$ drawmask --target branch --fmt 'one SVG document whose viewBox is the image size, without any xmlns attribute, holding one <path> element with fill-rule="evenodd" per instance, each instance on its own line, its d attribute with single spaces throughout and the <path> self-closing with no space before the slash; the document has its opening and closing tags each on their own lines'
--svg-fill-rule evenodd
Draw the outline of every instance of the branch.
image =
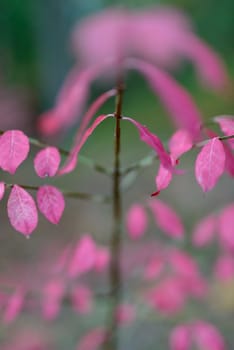
<svg viewBox="0 0 234 350">
<path fill-rule="evenodd" d="M 107 321 L 107 335 L 103 345 L 104 350 L 116 350 L 119 348 L 118 343 L 119 343 L 118 336 L 118 322 L 116 317 L 117 309 L 121 299 L 122 287 L 121 264 L 122 238 L 122 203 L 120 185 L 121 174 L 120 171 L 120 155 L 121 133 L 121 127 L 120 127 L 122 108 L 124 87 L 123 86 L 122 77 L 119 77 L 119 81 L 117 83 L 117 89 L 115 111 L 115 119 L 116 123 L 115 127 L 114 146 L 114 161 L 113 184 L 112 194 L 113 202 L 113 226 L 110 246 L 111 258 L 109 271 L 111 296 L 111 303 Z"/>
<path fill-rule="evenodd" d="M 100 203 L 106 203 L 110 202 L 110 198 L 107 196 L 105 196 L 97 194 L 91 194 L 87 193 L 79 192 L 68 191 L 60 189 L 60 190 L 66 198 L 67 197 L 74 198 L 82 200 L 89 200 Z M 19 186 L 23 188 L 23 189 L 37 191 L 39 188 L 39 186 L 26 185 L 22 184 L 17 184 Z M 6 188 L 12 188 L 15 184 L 5 184 Z"/>
<path fill-rule="evenodd" d="M 194 145 L 194 147 L 202 147 L 207 144 L 210 140 L 211 139 L 207 139 L 205 140 L 200 142 Z M 227 136 L 221 136 L 217 138 L 221 141 L 225 141 L 229 139 L 233 139 L 234 137 L 234 135 L 231 135 Z"/>
</svg>

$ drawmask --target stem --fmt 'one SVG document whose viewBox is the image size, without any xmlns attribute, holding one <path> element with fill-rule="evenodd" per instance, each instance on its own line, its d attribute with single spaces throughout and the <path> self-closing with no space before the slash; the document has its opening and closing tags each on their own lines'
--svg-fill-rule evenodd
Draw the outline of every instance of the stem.
<svg viewBox="0 0 234 350">
<path fill-rule="evenodd" d="M 123 86 L 122 79 L 119 79 L 117 85 L 117 89 L 115 111 L 115 118 L 116 122 L 115 126 L 114 147 L 114 161 L 113 184 L 112 194 L 113 196 L 113 226 L 110 246 L 111 254 L 111 259 L 109 272 L 110 280 L 110 287 L 112 299 L 107 322 L 107 335 L 104 344 L 104 350 L 117 350 L 119 341 L 118 338 L 118 323 L 116 318 L 117 308 L 121 299 L 121 292 L 122 282 L 120 261 L 121 263 L 121 257 L 122 239 L 121 234 L 122 216 L 122 212 L 120 184 L 120 180 L 121 176 L 120 171 L 120 153 L 121 133 L 121 129 L 120 125 L 122 108 L 123 94 Z"/>
<path fill-rule="evenodd" d="M 106 203 L 110 201 L 110 198 L 107 196 L 105 196 L 97 194 L 92 194 L 81 192 L 80 192 L 67 191 L 60 189 L 64 196 L 67 197 L 74 198 L 82 200 L 91 200 L 95 202 L 102 203 Z M 28 190 L 37 191 L 39 188 L 39 186 L 25 185 L 21 184 L 17 184 L 19 186 L 24 189 Z M 12 188 L 15 184 L 5 184 L 6 188 Z"/>
</svg>

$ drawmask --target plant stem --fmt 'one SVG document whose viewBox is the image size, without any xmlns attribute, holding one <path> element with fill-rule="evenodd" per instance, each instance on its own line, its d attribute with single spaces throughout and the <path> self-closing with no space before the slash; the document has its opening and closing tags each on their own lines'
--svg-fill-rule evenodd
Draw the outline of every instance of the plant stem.
<svg viewBox="0 0 234 350">
<path fill-rule="evenodd" d="M 116 122 L 115 126 L 114 147 L 114 161 L 113 184 L 112 194 L 113 196 L 113 224 L 111 241 L 110 245 L 111 255 L 110 267 L 109 271 L 111 296 L 112 296 L 110 308 L 108 316 L 107 331 L 107 335 L 104 344 L 104 350 L 118 350 L 118 323 L 116 317 L 117 309 L 121 299 L 121 288 L 122 286 L 121 269 L 120 265 L 121 261 L 122 239 L 121 235 L 122 215 L 122 205 L 120 185 L 120 180 L 121 176 L 120 171 L 120 155 L 121 133 L 121 129 L 120 125 L 121 119 L 123 95 L 123 86 L 122 79 L 119 79 L 117 85 L 117 89 L 115 111 L 115 118 Z"/>
<path fill-rule="evenodd" d="M 81 192 L 66 191 L 61 189 L 60 190 L 66 198 L 67 197 L 83 200 L 89 200 L 100 203 L 106 203 L 110 202 L 110 198 L 107 196 L 96 194 L 92 194 Z M 37 191 L 39 188 L 39 186 L 27 185 L 21 184 L 17 184 L 19 186 L 24 189 L 28 190 Z M 5 184 L 6 188 L 12 188 L 15 184 Z"/>
</svg>

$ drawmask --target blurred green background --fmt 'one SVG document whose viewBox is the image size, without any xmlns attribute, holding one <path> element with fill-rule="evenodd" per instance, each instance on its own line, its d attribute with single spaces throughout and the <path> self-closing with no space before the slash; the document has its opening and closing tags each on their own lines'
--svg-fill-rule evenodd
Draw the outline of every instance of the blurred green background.
<svg viewBox="0 0 234 350">
<path fill-rule="evenodd" d="M 129 0 L 122 1 L 96 0 L 0 0 L 0 129 L 17 128 L 24 129 L 30 135 L 37 136 L 36 123 L 39 114 L 52 106 L 57 93 L 74 60 L 71 53 L 69 39 L 74 25 L 85 16 L 110 6 L 126 6 L 133 9 L 155 5 L 169 5 L 185 11 L 191 19 L 196 33 L 219 53 L 226 65 L 232 80 L 234 72 L 234 19 L 234 0 L 177 0 L 171 1 Z M 11 272 L 15 261 L 33 266 L 41 250 L 60 241 L 65 244 L 72 239 L 77 239 L 81 232 L 92 232 L 100 242 L 106 242 L 109 236 L 111 211 L 96 204 L 81 203 L 71 199 L 67 204 L 66 210 L 61 224 L 56 228 L 42 219 L 34 236 L 27 242 L 11 228 L 6 218 L 5 203 L 1 204 L 0 251 L 0 272 Z M 197 219 L 213 210 L 217 210 L 233 200 L 234 190 L 231 180 L 224 177 L 216 190 L 204 198 L 194 179 L 192 164 L 195 155 L 185 160 L 188 171 L 188 177 L 176 179 L 170 188 L 161 197 L 171 203 L 182 215 L 188 231 L 188 236 L 184 244 L 198 259 L 204 271 L 208 271 L 216 253 L 217 247 L 200 251 L 192 250 L 189 239 L 191 228 Z M 162 107 L 155 98 L 144 81 L 137 74 L 131 74 L 128 80 L 123 112 L 148 125 L 165 141 L 170 135 L 172 128 Z M 134 329 L 123 332 L 123 344 L 121 349 L 149 349 L 166 350 L 168 330 L 171 324 L 176 324 L 177 319 L 170 321 L 154 316 L 146 317 L 143 309 L 143 315 Z M 192 66 L 187 62 L 174 75 L 191 93 L 206 119 L 219 114 L 234 114 L 233 90 L 229 95 L 219 95 L 204 88 L 197 81 Z M 65 308 L 60 319 L 50 326 L 51 333 L 57 340 L 57 349 L 72 349 L 83 329 L 103 318 L 107 307 L 104 302 L 97 306 L 97 318 L 90 321 L 86 319 L 78 319 Z M 211 307 L 204 311 L 193 305 L 185 312 L 185 321 L 195 314 L 215 322 L 225 334 L 229 350 L 234 349 L 234 302 L 229 310 L 219 308 L 217 299 L 226 299 L 225 290 L 219 290 L 215 300 L 211 300 Z M 89 172 L 86 168 L 81 167 L 72 174 L 64 178 L 56 180 L 58 185 L 65 188 L 96 193 L 102 192 L 109 193 L 111 185 L 107 179 Z M 108 166 L 112 164 L 113 125 L 109 121 L 98 130 L 83 151 L 85 154 Z M 127 124 L 123 132 L 122 161 L 125 165 L 135 161 L 144 155 L 147 150 L 139 141 L 132 127 Z M 133 201 L 144 199 L 154 190 L 155 167 L 145 171 L 126 196 L 124 209 Z M 34 323 L 43 331 L 48 329 L 46 323 L 27 314 L 15 325 L 1 328 L 0 333 L 0 341 L 12 336 L 17 332 L 17 327 L 25 327 Z M 19 171 L 14 181 L 20 183 L 40 184 L 33 171 L 32 163 L 28 162 Z M 69 134 L 59 139 L 46 140 L 69 148 L 74 132 L 71 130 Z M 98 95 L 103 88 L 96 83 L 92 90 L 91 100 Z M 103 108 L 103 112 L 112 112 L 113 108 L 112 100 Z M 8 182 L 13 181 L 11 176 L 1 173 L 3 180 Z M 184 320 L 182 315 L 178 321 Z M 141 333 L 140 338 L 135 336 Z"/>
</svg>

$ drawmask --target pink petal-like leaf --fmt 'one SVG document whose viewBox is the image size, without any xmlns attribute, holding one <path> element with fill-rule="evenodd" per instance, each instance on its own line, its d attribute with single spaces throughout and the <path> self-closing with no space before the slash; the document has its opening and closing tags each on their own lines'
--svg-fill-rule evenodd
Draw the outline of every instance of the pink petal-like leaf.
<svg viewBox="0 0 234 350">
<path fill-rule="evenodd" d="M 194 278 L 198 276 L 199 275 L 199 271 L 198 266 L 195 260 L 189 254 L 179 250 L 176 250 L 169 253 L 169 257 L 168 257 L 172 268 L 176 273 L 178 275 L 185 278 L 193 277 Z"/>
<path fill-rule="evenodd" d="M 175 238 L 181 238 L 184 234 L 184 228 L 182 223 L 179 217 L 173 209 L 169 206 L 161 201 L 157 199 L 153 199 L 149 201 L 148 202 L 149 206 L 154 216 L 155 221 L 159 228 L 167 234 Z"/>
<path fill-rule="evenodd" d="M 162 256 L 156 256 L 151 259 L 147 265 L 144 272 L 144 278 L 147 280 L 152 280 L 158 278 L 161 274 L 164 268 L 165 264 L 164 260 Z"/>
<path fill-rule="evenodd" d="M 209 244 L 213 237 L 217 226 L 217 219 L 215 215 L 209 215 L 198 222 L 194 229 L 192 237 L 193 244 L 196 246 L 201 247 L 206 245 Z"/>
<path fill-rule="evenodd" d="M 229 136 L 234 135 L 234 116 L 230 116 L 226 115 L 228 116 L 219 116 L 214 118 L 214 121 L 218 123 L 221 129 L 224 134 L 224 135 Z M 228 142 L 232 149 L 234 149 L 234 139 L 229 139 Z"/>
<path fill-rule="evenodd" d="M 75 311 L 81 314 L 87 314 L 91 312 L 93 304 L 93 297 L 91 289 L 86 286 L 87 285 L 80 284 L 75 286 L 74 286 L 71 292 L 71 296 L 72 306 Z"/>
<path fill-rule="evenodd" d="M 11 130 L 5 132 L 0 138 L 0 166 L 3 170 L 7 171 L 11 174 L 14 174 L 17 169 L 21 164 L 27 157 L 29 152 L 30 147 L 28 138 L 22 131 L 16 130 Z"/>
<path fill-rule="evenodd" d="M 75 143 L 67 159 L 66 160 L 65 165 L 60 169 L 59 173 L 60 175 L 68 173 L 74 170 L 77 164 L 78 160 L 78 156 L 81 149 L 89 137 L 100 123 L 104 121 L 105 119 L 109 117 L 109 115 L 102 115 L 98 117 L 97 117 L 93 124 L 88 128 L 81 139 L 77 144 Z"/>
<path fill-rule="evenodd" d="M 50 177 L 54 176 L 57 172 L 61 159 L 60 153 L 56 147 L 48 147 L 38 152 L 34 160 L 34 167 L 36 172 L 39 177 L 44 177 L 48 176 Z"/>
<path fill-rule="evenodd" d="M 171 159 L 169 155 L 166 151 L 160 139 L 154 134 L 149 131 L 146 126 L 143 125 L 133 119 L 128 117 L 125 117 L 122 119 L 130 121 L 131 123 L 135 125 L 139 132 L 140 138 L 140 139 L 153 149 L 157 154 L 160 160 L 164 167 L 170 169 L 172 168 L 172 164 Z"/>
<path fill-rule="evenodd" d="M 106 335 L 106 331 L 102 328 L 94 328 L 82 336 L 76 348 L 76 350 L 99 350 L 105 339 Z"/>
<path fill-rule="evenodd" d="M 5 183 L 4 182 L 0 182 L 0 199 L 1 201 L 3 197 L 5 192 Z"/>
<path fill-rule="evenodd" d="M 187 130 L 190 134 L 191 138 L 196 141 L 199 137 L 200 134 L 201 118 L 200 114 L 196 106 L 188 92 L 181 86 L 168 74 L 162 70 L 147 62 L 136 59 L 130 59 L 129 62 L 129 66 L 140 71 L 144 75 L 148 81 L 152 88 L 160 98 L 172 117 L 176 125 L 180 128 Z"/>
<path fill-rule="evenodd" d="M 95 243 L 90 235 L 86 234 L 85 234 L 76 245 L 73 256 L 71 258 L 68 268 L 68 272 L 69 276 L 73 278 L 89 271 L 95 266 L 96 258 L 96 247 Z"/>
<path fill-rule="evenodd" d="M 65 206 L 65 202 L 64 197 L 60 190 L 59 191 L 56 187 L 49 185 L 44 185 L 39 188 L 37 192 L 37 201 L 40 212 L 47 218 L 47 220 L 54 224 L 57 224 L 60 220 L 64 210 Z"/>
<path fill-rule="evenodd" d="M 222 89 L 226 86 L 228 86 L 229 81 L 225 67 L 221 59 L 216 52 L 214 52 L 211 48 L 192 33 L 187 33 L 183 40 L 181 40 L 180 45 L 183 53 L 193 61 L 200 76 L 204 83 L 211 87 L 215 89 Z"/>
<path fill-rule="evenodd" d="M 25 291 L 21 288 L 17 288 L 15 292 L 9 297 L 6 308 L 4 311 L 3 320 L 4 323 L 8 324 L 14 321 L 20 313 L 23 307 L 25 296 Z"/>
<path fill-rule="evenodd" d="M 218 222 L 218 228 L 220 240 L 221 243 L 224 248 L 229 250 L 234 251 L 234 204 L 230 204 L 222 210 L 221 214 L 219 215 Z"/>
<path fill-rule="evenodd" d="M 164 167 L 161 163 L 159 167 L 158 173 L 155 178 L 156 188 L 157 186 L 157 191 L 161 192 L 159 191 L 166 189 L 169 185 L 172 179 L 172 172 Z"/>
<path fill-rule="evenodd" d="M 177 131 L 176 131 L 170 139 L 169 142 L 169 148 L 170 152 L 173 157 L 173 158 L 177 159 L 181 157 L 181 155 L 187 152 L 192 148 L 193 144 L 190 134 L 185 130 L 181 129 Z"/>
<path fill-rule="evenodd" d="M 195 175 L 197 180 L 199 184 L 202 188 L 204 192 L 210 191 L 216 184 L 220 177 L 223 173 L 225 168 L 225 152 L 221 141 L 217 138 L 213 138 L 204 146 L 198 155 L 196 160 L 195 167 Z"/>
<path fill-rule="evenodd" d="M 100 272 L 106 269 L 107 268 L 110 261 L 110 253 L 109 249 L 105 247 L 99 247 L 101 246 L 97 247 L 96 248 L 96 254 L 95 263 L 94 267 L 97 272 Z"/>
<path fill-rule="evenodd" d="M 133 204 L 129 209 L 127 213 L 126 221 L 126 225 L 127 231 L 129 235 L 132 239 L 136 239 L 141 237 L 143 236 L 146 230 L 147 226 L 147 215 L 143 206 L 139 204 Z"/>
<path fill-rule="evenodd" d="M 213 325 L 209 323 L 202 321 L 197 321 L 193 326 L 193 337 L 195 341 L 196 346 L 200 349 L 217 350 L 225 350 L 225 347 L 224 340 L 217 328 Z"/>
<path fill-rule="evenodd" d="M 234 154 L 233 154 L 231 149 L 229 145 L 230 144 L 227 144 L 223 143 L 223 145 L 225 153 L 225 169 L 229 176 L 234 177 Z"/>
<path fill-rule="evenodd" d="M 178 278 L 172 277 L 168 277 L 162 280 L 161 280 L 159 284 L 149 292 L 148 299 L 149 304 L 158 311 L 164 315 L 173 315 L 177 313 L 182 310 L 186 301 L 186 296 L 181 282 Z"/>
<path fill-rule="evenodd" d="M 77 71 L 77 68 L 73 69 L 67 78 L 57 100 L 55 107 L 42 115 L 39 120 L 39 130 L 43 133 L 48 134 L 52 134 L 57 132 L 64 128 L 68 127 L 73 124 L 83 109 L 88 96 L 89 88 L 91 83 L 101 71 L 102 67 L 93 65 L 93 66 L 81 71 Z"/>
<path fill-rule="evenodd" d="M 217 278 L 220 280 L 225 282 L 226 281 L 233 280 L 234 276 L 234 257 L 231 255 L 226 254 L 219 257 L 215 264 L 214 270 L 216 278 Z"/>
<path fill-rule="evenodd" d="M 64 296 L 65 290 L 64 282 L 58 279 L 52 279 L 44 286 L 43 291 L 42 309 L 42 313 L 43 317 L 47 320 L 54 320 L 58 315 L 60 311 L 61 307 L 62 300 Z"/>
<path fill-rule="evenodd" d="M 77 133 L 76 135 L 75 144 L 78 144 L 89 123 L 93 117 L 98 111 L 101 107 L 108 99 L 116 94 L 116 91 L 117 90 L 113 89 L 106 92 L 105 92 L 101 95 L 92 103 L 82 119 L 82 120 Z"/>
<path fill-rule="evenodd" d="M 38 223 L 38 215 L 36 206 L 34 200 L 29 193 L 19 186 L 15 184 L 12 189 L 8 200 L 7 207 L 8 215 L 11 225 L 18 231 L 27 236 L 31 234 L 36 227 Z"/>
<path fill-rule="evenodd" d="M 186 325 L 179 325 L 173 329 L 170 335 L 169 341 L 170 345 L 170 350 L 188 350 L 190 349 L 191 341 L 190 330 L 188 326 Z"/>
<path fill-rule="evenodd" d="M 116 316 L 117 321 L 119 325 L 124 326 L 130 325 L 135 319 L 136 317 L 136 309 L 134 305 L 124 303 L 126 304 L 120 304 L 117 309 Z"/>
</svg>

